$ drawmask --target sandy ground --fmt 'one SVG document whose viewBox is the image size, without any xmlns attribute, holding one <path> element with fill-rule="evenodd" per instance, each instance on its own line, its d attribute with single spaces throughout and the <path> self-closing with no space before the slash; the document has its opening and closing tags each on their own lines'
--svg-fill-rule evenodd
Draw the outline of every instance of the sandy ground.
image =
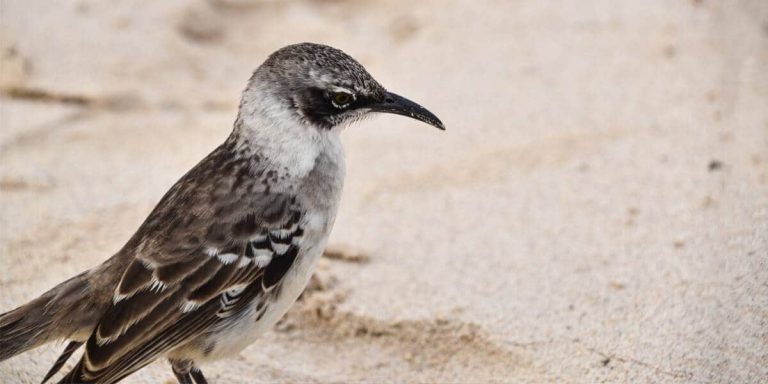
<svg viewBox="0 0 768 384">
<path fill-rule="evenodd" d="M 212 383 L 457 382 L 574 382 L 755 383 L 768 381 L 768 1 L 601 0 L 565 1 L 256 1 L 252 0 L 170 1 L 89 1 L 1 0 L 0 5 L 0 261 L 0 309 L 9 310 L 64 279 L 107 258 L 123 244 L 170 185 L 229 134 L 240 92 L 251 72 L 271 51 L 289 43 L 312 41 L 338 46 L 360 60 L 387 87 L 425 104 L 445 121 L 446 133 L 400 117 L 381 116 L 345 131 L 349 180 L 331 243 L 348 249 L 324 260 L 309 291 L 278 327 L 235 359 L 203 367 Z M 0 364 L 1 383 L 37 383 L 64 345 L 49 345 Z M 173 383 L 167 364 L 160 361 L 130 377 L 125 383 Z"/>
</svg>

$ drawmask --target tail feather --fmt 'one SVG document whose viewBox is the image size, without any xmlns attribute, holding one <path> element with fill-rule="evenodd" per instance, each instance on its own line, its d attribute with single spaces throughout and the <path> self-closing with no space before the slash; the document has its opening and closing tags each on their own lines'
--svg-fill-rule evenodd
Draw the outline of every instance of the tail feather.
<svg viewBox="0 0 768 384">
<path fill-rule="evenodd" d="M 42 344 L 48 341 L 47 332 L 51 327 L 51 318 L 45 315 L 45 308 L 51 298 L 42 296 L 16 309 L 0 315 L 0 362 Z"/>
<path fill-rule="evenodd" d="M 82 317 L 76 304 L 89 294 L 89 286 L 85 272 L 62 283 L 35 299 L 15 309 L 0 315 L 0 362 L 48 342 L 68 337 L 78 331 L 82 324 Z"/>
<path fill-rule="evenodd" d="M 48 381 L 51 377 L 57 373 L 69 358 L 78 348 L 84 344 L 84 342 L 72 341 L 65 348 L 65 349 L 56 361 L 52 367 L 41 382 L 43 384 Z"/>
</svg>

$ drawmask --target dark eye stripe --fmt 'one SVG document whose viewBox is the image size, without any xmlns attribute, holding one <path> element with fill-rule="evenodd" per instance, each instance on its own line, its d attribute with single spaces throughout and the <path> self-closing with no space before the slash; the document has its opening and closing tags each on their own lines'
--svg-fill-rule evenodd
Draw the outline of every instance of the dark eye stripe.
<svg viewBox="0 0 768 384">
<path fill-rule="evenodd" d="M 308 121 L 320 127 L 329 129 L 338 123 L 336 116 L 358 108 L 364 107 L 369 101 L 365 95 L 355 95 L 349 92 L 345 92 L 341 91 L 337 92 L 333 92 L 327 89 L 317 88 L 307 88 L 300 94 L 292 97 L 289 102 L 300 111 L 301 116 Z M 335 100 L 335 96 L 342 92 L 346 94 L 351 99 L 345 104 L 340 104 Z"/>
</svg>

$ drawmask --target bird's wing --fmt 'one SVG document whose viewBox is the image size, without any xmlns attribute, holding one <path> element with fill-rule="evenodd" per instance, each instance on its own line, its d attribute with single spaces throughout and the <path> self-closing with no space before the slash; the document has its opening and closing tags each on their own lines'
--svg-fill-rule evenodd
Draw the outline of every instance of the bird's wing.
<svg viewBox="0 0 768 384">
<path fill-rule="evenodd" d="M 61 382 L 86 382 L 113 383 L 153 361 L 158 356 L 190 340 L 218 321 L 236 313 L 255 298 L 278 284 L 300 252 L 304 210 L 292 196 L 261 191 L 240 202 L 220 195 L 214 198 L 219 202 L 200 210 L 200 196 L 218 195 L 217 188 L 209 188 L 202 192 L 184 193 L 177 184 L 161 202 L 139 231 L 135 254 L 116 289 L 112 305 L 103 316 L 87 342 L 85 353 L 77 365 Z M 228 190 L 234 187 L 231 182 L 226 182 Z"/>
</svg>

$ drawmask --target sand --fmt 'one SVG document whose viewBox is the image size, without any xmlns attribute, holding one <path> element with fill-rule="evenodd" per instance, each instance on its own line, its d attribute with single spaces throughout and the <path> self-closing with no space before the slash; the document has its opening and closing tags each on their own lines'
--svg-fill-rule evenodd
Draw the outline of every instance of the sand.
<svg viewBox="0 0 768 384">
<path fill-rule="evenodd" d="M 242 88 L 251 71 L 272 51 L 291 42 L 312 41 L 338 46 L 360 60 L 387 88 L 425 104 L 447 124 L 446 133 L 398 116 L 381 116 L 350 128 L 344 135 L 348 161 L 347 186 L 330 244 L 337 250 L 323 261 L 307 293 L 276 329 L 235 358 L 203 367 L 211 383 L 494 382 L 759 383 L 768 379 L 768 2 L 763 0 L 719 1 L 452 1 L 235 0 L 139 2 L 3 0 L 0 5 L 0 309 L 9 310 L 77 272 L 99 263 L 121 247 L 171 184 L 229 134 Z M 64 345 L 48 345 L 0 364 L 0 383 L 37 383 Z M 167 364 L 161 360 L 127 379 L 125 383 L 173 383 Z"/>
</svg>

